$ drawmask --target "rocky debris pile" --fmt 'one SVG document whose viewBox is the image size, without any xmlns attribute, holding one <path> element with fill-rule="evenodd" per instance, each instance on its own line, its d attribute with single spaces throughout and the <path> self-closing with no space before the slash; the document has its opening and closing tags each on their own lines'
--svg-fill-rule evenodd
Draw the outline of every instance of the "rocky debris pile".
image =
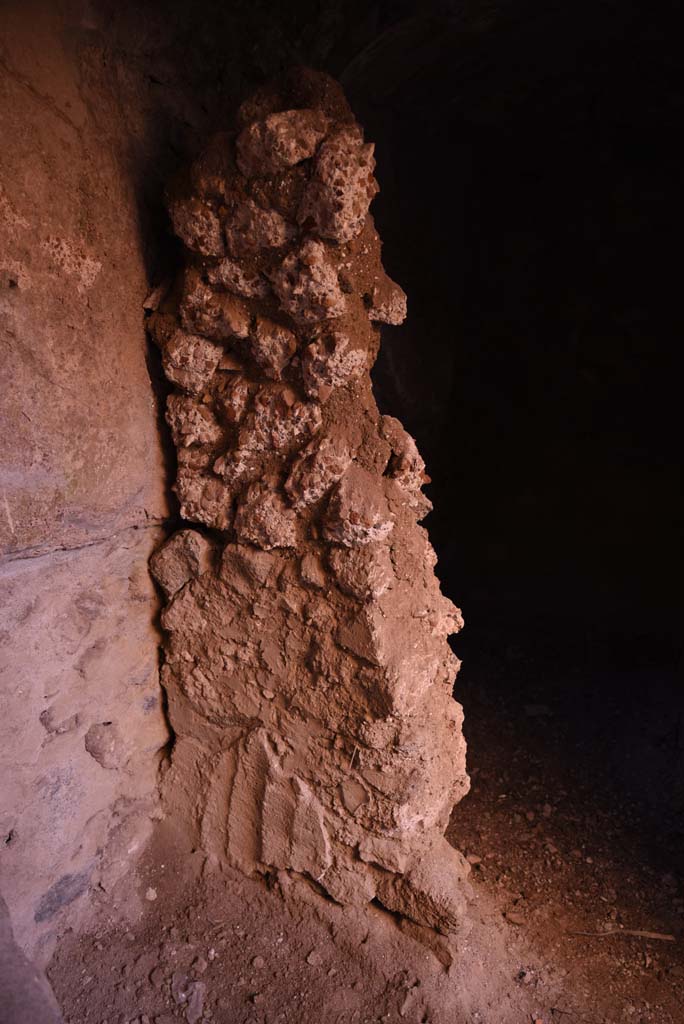
<svg viewBox="0 0 684 1024">
<path fill-rule="evenodd" d="M 380 323 L 399 324 L 406 314 L 405 294 L 382 270 L 379 239 L 367 209 L 376 191 L 373 154 L 336 83 L 326 76 L 300 69 L 254 95 L 239 109 L 237 133 L 218 135 L 174 188 L 169 203 L 173 226 L 188 251 L 184 272 L 151 316 L 149 326 L 173 389 L 166 412 L 179 459 L 175 487 L 183 518 L 196 526 L 177 532 L 152 559 L 152 570 L 168 600 L 162 619 L 165 633 L 163 679 L 177 743 L 164 787 L 168 806 L 186 817 L 206 852 L 247 872 L 293 872 L 305 876 L 341 904 L 364 904 L 374 899 L 419 925 L 450 934 L 463 924 L 468 864 L 442 837 L 452 808 L 468 789 L 460 707 L 450 694 L 458 664 L 446 641 L 462 624 L 460 613 L 439 591 L 433 551 L 419 522 L 431 508 L 422 491 L 425 467 L 414 443 L 396 419 L 378 413 L 368 374 L 378 351 Z"/>
</svg>

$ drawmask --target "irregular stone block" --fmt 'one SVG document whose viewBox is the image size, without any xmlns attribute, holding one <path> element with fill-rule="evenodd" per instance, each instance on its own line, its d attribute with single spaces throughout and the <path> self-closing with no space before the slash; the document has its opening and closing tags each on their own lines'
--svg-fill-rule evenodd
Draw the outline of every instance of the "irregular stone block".
<svg viewBox="0 0 684 1024">
<path fill-rule="evenodd" d="M 192 333 L 196 333 L 219 342 L 228 340 L 233 337 L 240 338 L 248 338 L 250 326 L 250 318 L 248 308 L 242 299 L 236 296 L 216 291 L 204 282 L 196 269 L 191 269 L 185 276 L 183 296 L 180 307 L 181 320 L 186 330 Z"/>
<path fill-rule="evenodd" d="M 340 286 L 336 269 L 332 261 L 332 255 L 323 243 L 310 239 L 285 258 L 279 268 L 271 274 L 272 287 L 280 302 L 281 308 L 295 320 L 305 323 L 332 319 L 342 316 L 346 307 L 345 297 Z"/>
<path fill-rule="evenodd" d="M 242 425 L 239 435 L 239 445 L 244 449 L 259 452 L 278 452 L 290 454 L 297 445 L 305 443 L 319 430 L 322 420 L 320 406 L 314 402 L 303 402 L 297 399 L 296 392 L 288 386 L 268 385 L 259 388 L 255 396 L 250 410 Z"/>
<path fill-rule="evenodd" d="M 320 332 L 317 339 L 306 347 L 302 355 L 302 379 L 307 394 L 324 402 L 335 388 L 342 386 L 352 379 L 361 375 L 367 367 L 368 363 L 367 353 L 362 349 L 351 349 L 347 335 L 341 331 L 326 329 Z"/>
<path fill-rule="evenodd" d="M 250 269 L 238 261 L 226 258 L 217 265 L 207 269 L 207 280 L 211 284 L 220 286 L 237 295 L 246 298 L 265 298 L 269 292 L 269 285 L 266 279 L 257 272 Z"/>
<path fill-rule="evenodd" d="M 249 385 L 242 376 L 232 376 L 228 379 L 223 379 L 214 391 L 214 398 L 217 411 L 220 417 L 227 421 L 232 426 L 236 426 L 241 423 L 250 402 L 251 394 Z"/>
<path fill-rule="evenodd" d="M 375 600 L 381 597 L 392 584 L 395 578 L 391 559 L 387 547 L 381 544 L 370 544 L 364 547 L 349 548 L 343 547 L 332 547 L 329 553 L 328 559 L 338 584 L 345 592 L 350 594 L 358 600 L 363 602 Z"/>
<path fill-rule="evenodd" d="M 278 547 L 294 547 L 296 543 L 296 515 L 285 504 L 279 495 L 263 485 L 256 484 L 249 487 L 244 498 L 240 502 L 235 519 L 234 526 L 237 536 L 242 542 L 251 543 L 266 550 Z"/>
<path fill-rule="evenodd" d="M 409 862 L 410 852 L 395 841 L 373 836 L 367 836 L 359 843 L 359 856 L 363 861 L 375 864 L 386 870 L 397 873 L 402 874 L 406 871 Z"/>
<path fill-rule="evenodd" d="M 175 444 L 179 447 L 186 447 L 197 444 L 201 445 L 217 443 L 221 439 L 222 431 L 211 409 L 207 406 L 190 397 L 176 394 L 168 395 L 166 416 Z"/>
<path fill-rule="evenodd" d="M 357 125 L 345 125 L 333 133 L 321 146 L 315 161 L 314 174 L 303 196 L 298 215 L 299 223 L 315 231 L 319 236 L 339 242 L 346 242 L 357 236 L 363 228 L 370 204 L 378 189 L 373 173 L 375 168 L 374 147 L 364 143 L 362 134 Z"/>
<path fill-rule="evenodd" d="M 330 121 L 321 110 L 312 109 L 283 111 L 271 114 L 264 119 L 252 122 L 242 131 L 237 140 L 237 162 L 241 172 L 248 178 L 279 173 L 314 155 L 318 145 L 325 136 Z"/>
<path fill-rule="evenodd" d="M 170 204 L 169 210 L 175 232 L 190 250 L 204 256 L 221 256 L 224 252 L 224 243 L 219 218 L 210 205 L 197 198 L 180 199 Z"/>
<path fill-rule="evenodd" d="M 406 319 L 407 311 L 407 297 L 402 288 L 393 281 L 384 273 L 378 282 L 374 282 L 369 292 L 364 296 L 370 320 L 381 322 L 392 325 L 400 325 Z"/>
<path fill-rule="evenodd" d="M 181 516 L 186 520 L 198 522 L 222 531 L 229 530 L 233 517 L 232 511 L 233 493 L 221 480 L 205 473 L 198 473 L 193 469 L 179 468 L 174 487 L 180 503 Z"/>
<path fill-rule="evenodd" d="M 378 898 L 387 908 L 416 922 L 433 928 L 445 935 L 462 929 L 466 906 L 464 896 L 467 892 L 466 883 L 470 868 L 464 857 L 443 839 L 417 858 L 404 875 L 388 874 L 379 878 L 377 889 Z"/>
<path fill-rule="evenodd" d="M 320 500 L 343 475 L 351 462 L 351 456 L 346 440 L 324 437 L 310 442 L 294 463 L 284 486 L 284 490 L 295 508 L 303 508 Z"/>
<path fill-rule="evenodd" d="M 293 332 L 287 328 L 259 315 L 256 320 L 256 324 L 250 338 L 249 348 L 251 356 L 264 372 L 266 376 L 279 380 L 283 370 L 289 362 L 297 348 L 297 339 Z"/>
<path fill-rule="evenodd" d="M 198 335 L 190 334 L 176 329 L 162 348 L 162 365 L 167 378 L 184 390 L 193 394 L 200 394 L 212 378 L 217 368 L 222 355 L 222 349 L 210 341 Z"/>
<path fill-rule="evenodd" d="M 225 214 L 224 225 L 226 245 L 230 254 L 235 257 L 258 253 L 263 250 L 282 248 L 294 238 L 295 231 L 276 210 L 263 209 L 251 199 L 245 199 L 234 204 L 231 210 Z"/>
<path fill-rule="evenodd" d="M 376 476 L 358 466 L 352 466 L 339 481 L 330 501 L 324 522 L 324 535 L 328 540 L 349 547 L 383 541 L 393 529 L 394 521 L 380 482 Z"/>
<path fill-rule="evenodd" d="M 171 598 L 188 581 L 197 577 L 212 567 L 213 545 L 196 530 L 182 530 L 177 532 L 150 558 L 150 568 L 153 576 L 164 592 L 167 598 Z"/>
</svg>

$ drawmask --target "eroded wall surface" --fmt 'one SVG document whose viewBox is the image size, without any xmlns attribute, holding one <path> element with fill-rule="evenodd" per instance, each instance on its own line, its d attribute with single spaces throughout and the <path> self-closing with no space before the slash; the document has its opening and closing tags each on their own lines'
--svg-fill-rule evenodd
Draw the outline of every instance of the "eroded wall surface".
<svg viewBox="0 0 684 1024">
<path fill-rule="evenodd" d="M 420 521 L 431 508 L 421 489 L 426 477 L 417 447 L 396 419 L 378 413 L 369 376 L 379 346 L 380 324 L 402 323 L 407 298 L 382 270 L 379 239 L 367 209 L 377 190 L 373 154 L 336 83 L 323 75 L 300 70 L 258 93 L 240 107 L 236 135 L 218 135 L 170 193 L 170 215 L 188 254 L 184 274 L 163 296 L 150 324 L 173 389 L 165 411 L 179 457 L 175 487 L 184 518 L 200 527 L 177 532 L 152 560 L 153 572 L 170 600 L 161 618 L 166 634 L 163 676 L 176 743 L 165 790 L 168 812 L 183 815 L 208 853 L 250 872 L 288 871 L 305 876 L 340 903 L 364 904 L 374 899 L 419 924 L 447 933 L 458 930 L 464 917 L 467 863 L 442 837 L 453 805 L 468 789 L 460 709 L 450 694 L 458 665 L 446 641 L 461 625 L 460 613 L 440 592 L 432 549 Z"/>
<path fill-rule="evenodd" d="M 2 375 L 0 490 L 0 889 L 9 906 L 17 938 L 33 955 L 46 956 L 55 933 L 87 910 L 89 889 L 109 886 L 139 852 L 156 810 L 159 752 L 168 738 L 158 678 L 157 598 L 145 567 L 167 512 L 155 404 L 146 365 L 141 309 L 148 285 L 141 247 L 136 196 L 121 164 L 121 148 L 135 122 L 134 106 L 118 111 L 114 92 L 98 91 L 97 60 L 76 59 L 73 44 L 88 27 L 86 18 L 66 26 L 49 6 L 3 5 L 0 56 L 0 336 Z"/>
</svg>

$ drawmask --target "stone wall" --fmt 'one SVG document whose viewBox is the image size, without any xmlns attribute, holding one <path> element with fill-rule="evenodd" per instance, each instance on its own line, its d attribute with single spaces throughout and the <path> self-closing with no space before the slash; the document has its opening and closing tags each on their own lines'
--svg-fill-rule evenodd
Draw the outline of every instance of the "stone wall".
<svg viewBox="0 0 684 1024">
<path fill-rule="evenodd" d="M 0 59 L 0 114 L 3 144 L 0 156 L 0 339 L 3 379 L 1 421 L 0 520 L 0 889 L 10 908 L 17 938 L 33 955 L 46 956 L 56 932 L 87 910 L 89 888 L 110 885 L 139 851 L 155 812 L 159 757 L 168 737 L 158 677 L 157 599 L 145 566 L 167 512 L 156 408 L 146 364 L 142 304 L 148 287 L 134 187 L 120 159 L 131 125 L 99 78 L 97 53 L 89 52 L 90 65 L 71 46 L 87 26 L 78 19 L 66 29 L 55 8 L 3 5 Z"/>
<path fill-rule="evenodd" d="M 16 935 L 32 955 L 46 956 L 57 932 L 88 912 L 90 893 L 132 862 L 149 827 L 161 750 L 168 737 L 157 679 L 157 603 L 145 564 L 160 541 L 168 510 L 155 400 L 146 365 L 141 306 L 162 264 L 176 259 L 161 203 L 162 183 L 236 107 L 241 94 L 284 64 L 302 59 L 327 67 L 334 52 L 340 67 L 363 41 L 340 6 L 324 6 L 315 18 L 293 19 L 291 9 L 260 3 L 206 4 L 206 19 L 185 3 L 141 6 L 129 2 L 6 0 L 0 12 L 0 118 L 4 145 L 0 157 L 0 341 L 3 359 L 0 479 L 1 620 L 0 627 L 0 889 L 9 904 Z M 378 339 L 368 336 L 350 351 L 369 344 L 367 366 Z M 361 423 L 380 423 L 372 410 Z"/>
<path fill-rule="evenodd" d="M 427 477 L 415 444 L 395 418 L 379 415 L 369 380 L 383 324 L 400 324 L 406 315 L 406 296 L 381 268 L 379 239 L 367 209 L 377 190 L 372 145 L 366 144 L 339 87 L 327 76 L 297 70 L 245 102 L 239 110 L 237 136 L 219 134 L 170 192 L 170 217 L 188 252 L 185 272 L 160 298 L 150 326 L 173 390 L 165 412 L 179 456 L 176 488 L 183 518 L 200 526 L 177 532 L 152 560 L 153 572 L 170 600 L 161 618 L 166 635 L 163 677 L 176 741 L 164 797 L 170 814 L 183 816 L 208 854 L 252 872 L 288 871 L 305 876 L 340 903 L 364 904 L 375 898 L 414 922 L 449 934 L 462 926 L 467 863 L 442 837 L 452 808 L 468 788 L 460 708 L 450 695 L 458 665 L 445 640 L 463 624 L 458 610 L 440 593 L 433 552 L 420 521 L 431 508 L 421 489 Z"/>
</svg>

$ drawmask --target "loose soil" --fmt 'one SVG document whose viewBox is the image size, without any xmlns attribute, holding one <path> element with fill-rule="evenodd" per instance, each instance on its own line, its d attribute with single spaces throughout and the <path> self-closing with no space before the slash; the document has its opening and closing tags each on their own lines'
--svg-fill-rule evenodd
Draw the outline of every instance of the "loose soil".
<svg viewBox="0 0 684 1024">
<path fill-rule="evenodd" d="M 454 813 L 449 836 L 471 859 L 475 894 L 472 933 L 459 943 L 448 971 L 432 951 L 400 929 L 398 920 L 373 904 L 365 911 L 343 909 L 299 882 L 246 880 L 234 872 L 208 871 L 202 854 L 189 852 L 167 822 L 161 827 L 138 877 L 121 892 L 102 896 L 98 922 L 90 935 L 65 935 L 50 966 L 51 979 L 69 1024 L 170 1024 L 177 1020 L 249 1024 L 401 1021 L 458 1024 L 681 1024 L 684 999 L 684 901 L 675 871 L 682 845 L 677 782 L 682 753 L 675 720 L 643 709 L 638 694 L 649 684 L 652 710 L 669 706 L 656 697 L 670 682 L 639 667 L 615 676 L 576 671 L 576 678 L 561 680 L 541 654 L 536 662 L 510 644 L 500 658 L 463 673 L 457 692 L 465 705 L 473 790 Z M 675 936 L 675 942 L 605 932 L 639 930 Z M 638 764 L 625 751 L 639 752 Z"/>
</svg>

